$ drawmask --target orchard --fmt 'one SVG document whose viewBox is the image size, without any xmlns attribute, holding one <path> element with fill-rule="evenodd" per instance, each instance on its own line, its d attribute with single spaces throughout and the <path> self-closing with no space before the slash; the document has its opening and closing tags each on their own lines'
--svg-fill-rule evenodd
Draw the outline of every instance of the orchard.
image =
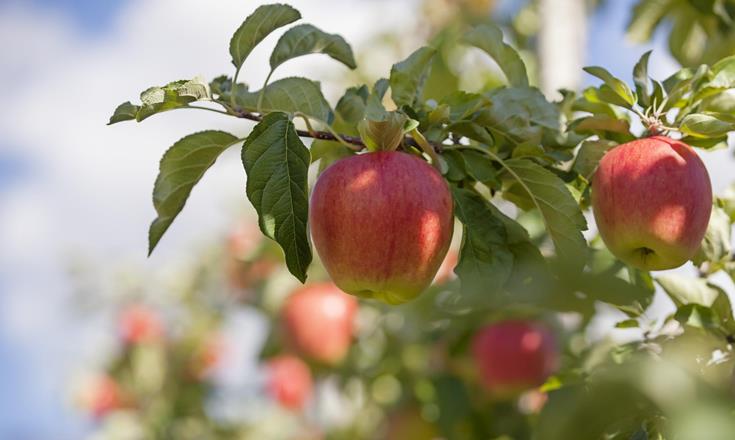
<svg viewBox="0 0 735 440">
<path fill-rule="evenodd" d="M 215 129 L 185 135 L 164 152 L 153 190 L 154 219 L 149 230 L 149 253 L 153 253 L 185 206 L 191 191 L 226 150 L 238 149 L 246 179 L 242 200 L 253 207 L 258 221 L 242 220 L 228 239 L 206 252 L 179 284 L 185 306 L 155 308 L 141 304 L 120 304 L 120 350 L 87 402 L 95 418 L 132 417 L 143 438 L 419 439 L 613 440 L 674 439 L 711 440 L 735 438 L 735 319 L 724 285 L 735 279 L 731 231 L 735 216 L 735 189 L 716 195 L 703 155 L 728 147 L 728 135 L 735 130 L 735 58 L 732 2 L 641 2 L 633 9 L 629 32 L 645 40 L 661 22 L 673 21 L 669 43 L 681 68 L 666 78 L 651 77 L 651 51 L 641 54 L 629 81 L 597 66 L 583 68 L 594 85 L 580 90 L 561 89 L 552 96 L 538 90 L 537 67 L 528 60 L 528 37 L 518 23 L 497 23 L 472 11 L 489 9 L 492 2 L 463 2 L 453 21 L 439 24 L 423 46 L 415 48 L 375 82 L 349 85 L 334 104 L 321 91 L 326 78 L 276 77 L 280 67 L 298 57 L 322 53 L 351 71 L 360 67 L 347 40 L 305 22 L 294 5 L 269 4 L 256 7 L 230 39 L 231 73 L 214 78 L 179 80 L 143 91 L 138 102 L 126 102 L 115 109 L 109 123 L 140 122 L 168 111 L 197 110 L 241 122 L 245 136 Z M 266 318 L 269 331 L 259 350 L 259 373 L 247 391 L 219 384 L 216 371 L 240 341 L 221 338 L 230 315 L 243 308 Z M 463 89 L 460 75 L 451 71 L 448 60 L 458 53 L 484 57 L 495 69 L 482 84 Z M 249 84 L 247 58 L 272 33 L 276 33 L 265 80 L 258 89 Z M 589 333 L 610 317 L 624 338 L 590 338 Z M 653 312 L 654 298 L 671 303 L 673 312 Z"/>
</svg>

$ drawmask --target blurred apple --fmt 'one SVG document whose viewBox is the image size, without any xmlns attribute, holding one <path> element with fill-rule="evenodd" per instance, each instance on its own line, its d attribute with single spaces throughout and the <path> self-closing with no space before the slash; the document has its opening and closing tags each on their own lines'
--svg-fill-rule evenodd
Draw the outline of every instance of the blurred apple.
<svg viewBox="0 0 735 440">
<path fill-rule="evenodd" d="M 433 167 L 415 156 L 400 152 L 381 151 L 353 156 L 339 160 L 326 169 L 317 180 L 311 198 L 309 223 L 314 244 L 325 267 L 335 284 L 347 293 L 361 297 L 377 299 L 390 304 L 400 304 L 415 298 L 429 286 L 448 250 L 453 232 L 453 202 L 447 183 Z"/>
<path fill-rule="evenodd" d="M 344 293 L 332 283 L 318 283 L 299 288 L 286 299 L 282 312 L 282 321 L 288 343 L 298 352 L 314 360 L 328 364 L 335 364 L 341 361 L 347 353 L 352 342 L 354 322 L 358 307 L 358 301 L 353 297 Z"/>
<path fill-rule="evenodd" d="M 262 242 L 263 236 L 256 222 L 245 219 L 238 222 L 229 235 L 227 239 L 227 247 L 230 257 L 241 260 L 246 260 L 252 257 Z"/>
<path fill-rule="evenodd" d="M 291 355 L 280 355 L 269 360 L 267 364 L 267 391 L 279 404 L 286 408 L 293 410 L 299 410 L 303 408 L 311 395 L 313 386 L 311 373 L 308 366 L 300 359 Z"/>
<path fill-rule="evenodd" d="M 617 146 L 604 155 L 592 179 L 591 198 L 595 219 L 601 236 L 610 251 L 623 262 L 645 271 L 671 269 L 682 265 L 694 256 L 699 249 L 708 225 L 712 207 L 712 190 L 709 176 L 704 164 L 693 149 L 684 143 L 664 136 L 653 136 Z"/>
<path fill-rule="evenodd" d="M 91 413 L 96 418 L 102 418 L 113 411 L 124 407 L 124 401 L 122 392 L 117 382 L 111 377 L 107 375 L 100 375 L 98 376 L 90 377 L 83 386 L 79 397 L 81 406 Z"/>
<path fill-rule="evenodd" d="M 211 375 L 214 370 L 218 367 L 222 360 L 226 347 L 223 337 L 219 333 L 209 335 L 205 338 L 203 343 L 196 352 L 192 364 L 192 374 L 198 379 L 205 379 Z"/>
<path fill-rule="evenodd" d="M 140 304 L 133 304 L 124 308 L 121 313 L 118 321 L 121 339 L 128 344 L 150 343 L 160 340 L 163 336 L 163 326 L 160 318 L 158 314 L 146 305 Z"/>
<path fill-rule="evenodd" d="M 472 354 L 482 382 L 493 396 L 502 398 L 513 397 L 526 390 L 542 385 L 550 375 L 554 373 L 558 366 L 558 351 L 553 333 L 541 324 L 526 320 L 510 320 L 491 324 L 480 329 L 475 335 L 472 342 Z"/>
</svg>

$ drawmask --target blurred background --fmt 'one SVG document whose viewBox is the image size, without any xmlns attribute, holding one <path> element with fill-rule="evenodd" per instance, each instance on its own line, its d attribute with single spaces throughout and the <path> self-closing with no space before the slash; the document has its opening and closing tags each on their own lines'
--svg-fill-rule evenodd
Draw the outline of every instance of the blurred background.
<svg viewBox="0 0 735 440">
<path fill-rule="evenodd" d="M 113 108 L 148 87 L 198 75 L 210 78 L 232 71 L 227 45 L 232 33 L 261 1 L 133 0 L 0 0 L 0 78 L 4 100 L 0 129 L 0 440 L 105 438 L 147 438 L 135 416 L 122 411 L 112 421 L 100 419 L 108 407 L 127 405 L 123 382 L 137 384 L 136 393 L 166 394 L 170 400 L 204 408 L 205 416 L 192 409 L 173 438 L 226 438 L 239 425 L 274 416 L 292 421 L 293 414 L 269 415 L 267 380 L 258 355 L 272 342 L 269 330 L 280 301 L 296 286 L 281 267 L 278 252 L 258 238 L 245 192 L 245 178 L 236 149 L 226 152 L 194 191 L 182 213 L 150 259 L 146 257 L 148 227 L 155 214 L 150 199 L 161 153 L 182 136 L 204 129 L 220 128 L 242 136 L 252 127 L 248 123 L 205 113 L 176 112 L 135 124 L 106 125 Z M 493 20 L 503 25 L 508 39 L 521 49 L 536 83 L 553 100 L 559 87 L 578 89 L 595 81 L 581 73 L 581 65 L 602 65 L 625 80 L 644 51 L 652 49 L 650 75 L 663 79 L 682 66 L 711 60 L 695 29 L 690 39 L 674 48 L 689 47 L 687 52 L 669 50 L 671 29 L 682 26 L 675 17 L 647 34 L 644 25 L 627 32 L 635 0 L 587 2 L 572 0 L 294 0 L 305 21 L 346 38 L 356 52 L 359 68 L 354 72 L 320 57 L 301 57 L 280 69 L 278 76 L 301 75 L 322 81 L 324 93 L 333 105 L 346 87 L 386 76 L 391 65 L 449 26 L 476 20 Z M 392 402 L 396 384 L 388 377 L 369 388 L 337 386 L 328 379 L 317 385 L 326 390 L 294 423 L 292 433 L 251 433 L 249 438 L 319 438 L 319 426 L 348 426 L 350 402 Z M 494 80 L 493 64 L 476 54 L 446 54 L 452 77 L 465 89 L 476 91 Z M 703 154 L 718 194 L 733 180 L 732 153 L 721 150 Z M 242 78 L 256 88 L 265 79 L 268 55 L 278 31 L 257 48 L 247 62 Z M 587 331 L 587 339 L 625 338 L 625 331 L 611 328 L 619 316 L 607 310 Z M 367 306 L 359 313 L 358 330 L 365 340 L 380 308 Z M 367 431 L 385 422 L 362 410 Z M 195 371 L 173 372 L 166 364 L 194 365 Z M 653 310 L 671 311 L 671 304 L 658 297 Z M 401 309 L 396 319 L 410 319 L 412 311 Z M 142 348 L 130 348 L 135 337 L 146 341 Z M 180 379 L 189 385 L 166 385 L 160 383 Z M 423 419 L 432 419 L 432 411 L 424 408 Z M 158 409 L 171 417 L 178 410 Z M 732 294 L 729 279 L 721 285 Z M 155 403 L 147 414 L 157 414 Z"/>
</svg>

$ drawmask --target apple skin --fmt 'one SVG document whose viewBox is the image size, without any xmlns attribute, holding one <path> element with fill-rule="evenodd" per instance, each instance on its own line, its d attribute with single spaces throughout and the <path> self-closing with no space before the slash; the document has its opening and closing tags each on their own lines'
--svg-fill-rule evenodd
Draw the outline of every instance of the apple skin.
<svg viewBox="0 0 735 440">
<path fill-rule="evenodd" d="M 472 355 L 482 383 L 493 396 L 501 398 L 514 397 L 524 391 L 540 386 L 556 371 L 560 360 L 554 334 L 541 324 L 532 321 L 520 320 L 507 320 L 488 325 L 480 329 L 475 335 L 472 342 Z"/>
<path fill-rule="evenodd" d="M 358 301 L 353 297 L 344 293 L 332 283 L 318 283 L 299 288 L 287 298 L 281 313 L 281 319 L 288 343 L 294 350 L 312 359 L 325 364 L 332 365 L 339 363 L 346 355 L 352 342 L 354 322 L 358 307 Z"/>
<path fill-rule="evenodd" d="M 308 366 L 300 359 L 292 355 L 280 355 L 269 360 L 267 366 L 268 377 L 266 386 L 268 392 L 279 404 L 288 409 L 293 410 L 301 410 L 311 396 L 313 387 L 312 377 Z"/>
<path fill-rule="evenodd" d="M 335 284 L 345 292 L 361 297 L 378 299 L 390 304 L 404 303 L 416 297 L 430 285 L 449 247 L 453 231 L 453 204 L 448 185 L 437 171 L 418 157 L 400 152 L 379 151 L 354 156 L 339 160 L 326 169 L 318 179 L 312 192 L 309 219 L 314 245 L 325 267 Z"/>
<path fill-rule="evenodd" d="M 116 410 L 124 408 L 125 404 L 122 391 L 116 380 L 105 374 L 97 376 L 91 377 L 85 385 L 81 395 L 81 403 L 91 414 L 94 418 L 99 419 L 103 418 L 110 413 Z"/>
<path fill-rule="evenodd" d="M 601 160 L 592 180 L 591 197 L 595 219 L 601 236 L 611 253 L 627 264 L 646 271 L 671 269 L 682 265 L 694 256 L 698 250 L 707 228 L 712 208 L 712 190 L 709 176 L 705 166 L 693 149 L 684 143 L 662 136 L 655 136 L 622 144 L 607 152 Z"/>
</svg>

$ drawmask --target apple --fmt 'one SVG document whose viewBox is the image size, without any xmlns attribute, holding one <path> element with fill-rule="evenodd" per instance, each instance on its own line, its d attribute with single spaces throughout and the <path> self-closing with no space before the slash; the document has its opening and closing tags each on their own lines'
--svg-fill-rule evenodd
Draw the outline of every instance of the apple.
<svg viewBox="0 0 735 440">
<path fill-rule="evenodd" d="M 299 358 L 291 355 L 280 355 L 269 360 L 267 366 L 268 379 L 267 380 L 267 391 L 279 404 L 288 409 L 295 410 L 299 410 L 303 408 L 311 395 L 313 386 L 311 373 L 308 366 Z"/>
<path fill-rule="evenodd" d="M 502 398 L 513 397 L 526 390 L 540 386 L 557 368 L 559 360 L 554 334 L 541 324 L 525 320 L 509 320 L 490 324 L 480 329 L 472 339 L 472 355 L 482 383 L 492 395 Z"/>
<path fill-rule="evenodd" d="M 378 299 L 390 304 L 400 304 L 413 299 L 428 287 L 435 275 L 449 247 L 453 230 L 453 201 L 447 184 L 437 171 L 420 158 L 406 153 L 391 151 L 379 151 L 352 156 L 336 161 L 323 172 L 316 182 L 311 198 L 309 221 L 314 245 L 327 271 L 337 286 L 345 292 L 361 297 Z"/>
<path fill-rule="evenodd" d="M 671 269 L 680 266 L 693 257 L 699 249 L 708 225 L 712 207 L 712 190 L 709 175 L 702 161 L 691 147 L 679 141 L 663 136 L 654 136 L 619 145 L 606 153 L 601 160 L 592 180 L 591 195 L 594 216 L 601 236 L 611 253 L 627 264 L 645 271 Z"/>
<path fill-rule="evenodd" d="M 344 358 L 348 351 L 352 341 L 354 322 L 358 306 L 357 300 L 353 297 L 344 293 L 332 283 L 318 283 L 299 288 L 288 297 L 281 312 L 281 319 L 289 345 L 300 353 L 314 360 L 331 365 L 336 364 Z"/>
<path fill-rule="evenodd" d="M 102 418 L 111 412 L 124 407 L 124 401 L 123 394 L 116 380 L 107 375 L 103 374 L 98 376 L 89 377 L 86 381 L 81 391 L 80 400 L 81 405 L 87 410 L 96 418 Z"/>
<path fill-rule="evenodd" d="M 125 343 L 130 344 L 148 343 L 157 341 L 161 339 L 163 335 L 163 327 L 160 319 L 157 313 L 147 306 L 140 304 L 132 304 L 123 309 L 119 318 L 119 326 L 121 338 Z"/>
</svg>

